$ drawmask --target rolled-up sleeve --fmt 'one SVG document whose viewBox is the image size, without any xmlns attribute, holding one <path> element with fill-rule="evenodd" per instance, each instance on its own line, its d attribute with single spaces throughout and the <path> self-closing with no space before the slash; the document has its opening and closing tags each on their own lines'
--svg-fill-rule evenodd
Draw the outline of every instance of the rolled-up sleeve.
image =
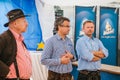
<svg viewBox="0 0 120 80">
<path fill-rule="evenodd" d="M 109 54 L 108 55 L 108 50 L 104 47 L 103 43 L 99 40 L 100 47 L 102 50 L 105 56 L 104 58 L 107 58 Z"/>
</svg>

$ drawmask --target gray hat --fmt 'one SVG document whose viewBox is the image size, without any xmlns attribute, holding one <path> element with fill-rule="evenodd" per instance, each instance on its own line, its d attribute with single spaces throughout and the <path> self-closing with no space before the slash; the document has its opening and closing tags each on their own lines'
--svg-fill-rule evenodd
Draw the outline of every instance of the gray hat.
<svg viewBox="0 0 120 80">
<path fill-rule="evenodd" d="M 12 10 L 7 13 L 7 17 L 9 21 L 10 22 L 5 23 L 4 26 L 7 27 L 8 27 L 8 24 L 13 21 L 19 18 L 24 17 L 31 16 L 29 15 L 24 15 L 23 11 L 20 9 L 15 9 L 13 10 Z"/>
</svg>

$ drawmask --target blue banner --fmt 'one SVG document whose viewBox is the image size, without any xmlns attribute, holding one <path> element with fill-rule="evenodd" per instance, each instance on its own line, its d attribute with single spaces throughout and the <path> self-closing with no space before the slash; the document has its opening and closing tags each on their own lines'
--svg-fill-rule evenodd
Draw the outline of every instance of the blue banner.
<svg viewBox="0 0 120 80">
<path fill-rule="evenodd" d="M 24 33 L 23 34 L 23 35 L 25 39 L 24 42 L 25 40 L 26 45 L 29 50 L 36 50 L 39 44 L 42 40 L 42 33 L 40 25 L 38 18 L 38 15 L 35 3 L 35 0 L 23 0 L 25 1 L 21 0 L 0 0 L 0 11 L 1 9 L 0 14 L 0 33 L 1 33 L 7 29 L 7 27 L 6 29 L 3 25 L 7 22 L 8 22 L 6 15 L 8 11 L 10 11 L 12 9 L 18 8 L 22 9 L 25 14 L 29 14 L 31 15 L 30 17 L 26 17 L 26 18 L 28 22 L 28 28 L 26 32 Z"/>
<path fill-rule="evenodd" d="M 75 44 L 76 42 L 80 36 L 81 36 L 85 33 L 82 31 L 82 26 L 84 21 L 88 20 L 92 20 L 95 24 L 96 22 L 96 7 L 86 7 L 76 6 L 75 11 L 75 17 L 76 15 L 75 20 Z M 94 35 L 95 37 L 95 32 Z"/>
<path fill-rule="evenodd" d="M 117 42 L 118 38 L 117 36 L 118 34 L 118 12 L 114 11 L 117 9 L 115 8 L 101 7 L 100 10 L 100 30 L 99 28 L 100 32 L 99 30 L 100 34 L 99 32 L 100 39 L 103 43 L 106 48 L 108 49 L 109 53 L 109 57 L 101 62 L 104 63 L 112 65 L 117 65 L 117 52 L 118 46 L 117 48 L 118 44 L 117 46 L 118 40 Z"/>
</svg>

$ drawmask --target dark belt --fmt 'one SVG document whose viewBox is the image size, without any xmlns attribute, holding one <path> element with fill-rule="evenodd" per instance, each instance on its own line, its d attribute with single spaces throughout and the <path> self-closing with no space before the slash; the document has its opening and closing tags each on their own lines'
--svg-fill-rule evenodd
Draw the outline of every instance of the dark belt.
<svg viewBox="0 0 120 80">
<path fill-rule="evenodd" d="M 48 80 L 71 80 L 72 79 L 72 75 L 68 72 L 69 73 L 58 73 L 48 70 Z"/>
<path fill-rule="evenodd" d="M 95 71 L 82 70 L 78 71 L 82 74 L 87 74 L 85 75 L 92 74 L 99 74 L 101 72 L 99 70 Z"/>
<path fill-rule="evenodd" d="M 48 72 L 52 74 L 59 75 L 69 75 L 71 73 L 57 73 L 50 70 Z"/>
<path fill-rule="evenodd" d="M 5 79 L 6 80 L 31 80 L 29 79 L 23 79 L 13 78 L 7 79 L 9 78 Z"/>
</svg>

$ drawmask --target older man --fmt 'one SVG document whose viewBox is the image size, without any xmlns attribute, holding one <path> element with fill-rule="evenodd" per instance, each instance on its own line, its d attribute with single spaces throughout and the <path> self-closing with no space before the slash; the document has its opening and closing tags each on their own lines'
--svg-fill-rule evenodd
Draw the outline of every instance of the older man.
<svg viewBox="0 0 120 80">
<path fill-rule="evenodd" d="M 28 51 L 27 50 L 23 41 L 24 39 L 22 35 L 20 34 L 26 31 L 28 24 L 25 18 L 26 17 L 29 15 L 24 15 L 23 11 L 20 9 L 15 9 L 10 11 L 7 14 L 7 15 L 9 22 L 8 22 L 3 26 L 8 27 L 8 30 L 1 34 L 0 37 L 0 80 L 30 80 L 30 77 L 32 73 L 31 59 Z"/>
</svg>

